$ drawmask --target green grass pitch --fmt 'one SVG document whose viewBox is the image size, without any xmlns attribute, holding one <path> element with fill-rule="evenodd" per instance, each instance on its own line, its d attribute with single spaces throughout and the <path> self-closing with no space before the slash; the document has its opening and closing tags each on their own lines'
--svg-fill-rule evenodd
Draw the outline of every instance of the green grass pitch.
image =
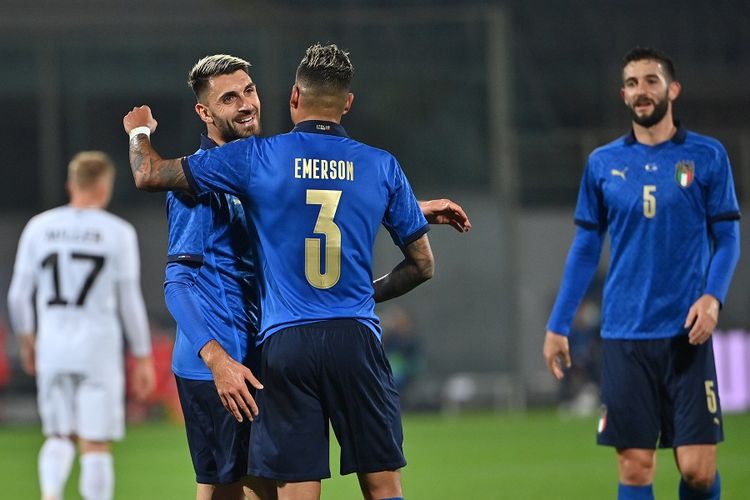
<svg viewBox="0 0 750 500">
<path fill-rule="evenodd" d="M 408 415 L 404 416 L 406 453 L 409 464 L 403 471 L 404 496 L 409 500 L 471 499 L 476 500 L 512 499 L 517 500 L 599 500 L 616 498 L 616 470 L 613 450 L 594 445 L 596 418 L 562 421 L 552 412 L 531 412 L 526 414 L 485 414 L 447 417 L 438 415 Z M 194 498 L 194 480 L 182 428 L 168 423 L 130 425 L 126 439 L 115 446 L 116 498 L 125 499 L 165 500 Z M 38 426 L 0 428 L 0 470 L 4 479 L 0 497 L 22 500 L 39 498 L 36 474 L 36 456 L 42 440 Z M 725 416 L 726 442 L 719 447 L 719 464 L 723 481 L 723 500 L 746 499 L 750 494 L 750 414 Z M 360 498 L 355 476 L 338 476 L 338 457 L 334 445 L 331 459 L 333 478 L 323 482 L 323 500 L 347 500 Z M 666 450 L 658 453 L 655 491 L 657 499 L 675 499 L 678 478 L 670 451 Z M 66 500 L 80 498 L 77 492 L 77 464 L 67 485 Z"/>
</svg>

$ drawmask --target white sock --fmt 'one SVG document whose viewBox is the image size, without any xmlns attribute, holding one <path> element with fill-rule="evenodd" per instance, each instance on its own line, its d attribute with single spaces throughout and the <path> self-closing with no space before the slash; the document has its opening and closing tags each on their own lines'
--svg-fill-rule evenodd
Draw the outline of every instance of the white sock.
<svg viewBox="0 0 750 500">
<path fill-rule="evenodd" d="M 56 437 L 49 437 L 45 441 L 39 452 L 38 463 L 38 471 L 42 498 L 50 500 L 63 498 L 64 488 L 71 470 L 76 451 L 74 443 L 70 440 L 66 438 Z"/>
<path fill-rule="evenodd" d="M 110 500 L 113 498 L 114 486 L 114 474 L 113 459 L 111 453 L 107 452 L 89 452 L 81 455 L 80 459 L 81 469 L 79 483 L 79 491 L 84 500 Z"/>
</svg>

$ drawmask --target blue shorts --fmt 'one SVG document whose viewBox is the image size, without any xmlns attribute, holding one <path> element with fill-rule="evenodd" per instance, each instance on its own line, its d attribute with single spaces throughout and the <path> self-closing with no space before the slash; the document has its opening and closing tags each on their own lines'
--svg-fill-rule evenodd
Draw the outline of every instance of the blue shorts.
<svg viewBox="0 0 750 500">
<path fill-rule="evenodd" d="M 649 340 L 626 340 L 604 339 L 602 346 L 602 414 L 600 418 L 597 443 L 622 449 L 635 448 L 647 449 L 668 448 L 697 444 L 715 444 L 723 440 L 722 419 L 711 339 L 702 345 L 694 346 L 689 344 L 687 334 L 670 338 Z"/>
<path fill-rule="evenodd" d="M 179 397 L 184 416 L 188 443 L 196 476 L 196 482 L 203 484 L 228 484 L 238 481 L 246 475 L 251 423 L 246 419 L 241 423 L 224 407 L 218 394 L 213 380 L 191 380 L 176 376 Z"/>
<path fill-rule="evenodd" d="M 284 329 L 271 335 L 263 344 L 260 379 L 265 387 L 258 395 L 260 412 L 252 427 L 249 474 L 281 481 L 315 481 L 330 477 L 329 462 L 329 421 L 341 447 L 340 474 L 361 473 L 397 470 L 406 464 L 402 449 L 403 435 L 401 423 L 398 393 L 381 342 L 370 329 L 354 320 L 333 320 Z"/>
</svg>

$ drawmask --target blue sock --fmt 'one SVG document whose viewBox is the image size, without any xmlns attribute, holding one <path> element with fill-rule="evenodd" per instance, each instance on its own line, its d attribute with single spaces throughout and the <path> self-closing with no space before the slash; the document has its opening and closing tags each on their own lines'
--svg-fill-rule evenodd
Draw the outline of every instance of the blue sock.
<svg viewBox="0 0 750 500">
<path fill-rule="evenodd" d="M 696 490 L 690 487 L 684 479 L 681 479 L 679 487 L 679 500 L 720 500 L 721 486 L 720 476 L 717 470 L 714 482 L 709 490 L 701 491 Z"/>
<path fill-rule="evenodd" d="M 381 500 L 404 500 L 404 497 L 392 497 L 388 498 L 380 499 Z"/>
<path fill-rule="evenodd" d="M 641 486 L 625 485 L 621 483 L 618 486 L 618 500 L 654 500 L 653 489 L 652 484 Z"/>
</svg>

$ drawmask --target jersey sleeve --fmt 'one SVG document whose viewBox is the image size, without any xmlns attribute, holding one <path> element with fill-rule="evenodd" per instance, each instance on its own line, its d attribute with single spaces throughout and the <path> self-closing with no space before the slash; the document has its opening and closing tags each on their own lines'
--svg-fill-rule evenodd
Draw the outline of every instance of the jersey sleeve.
<svg viewBox="0 0 750 500">
<path fill-rule="evenodd" d="M 252 163 L 253 159 L 257 157 L 258 140 L 255 136 L 244 139 L 237 140 L 222 146 L 199 151 L 190 156 L 183 158 L 183 169 L 187 179 L 193 191 L 199 194 L 212 191 L 230 194 L 241 197 L 246 194 L 250 178 Z"/>
<path fill-rule="evenodd" d="M 740 217 L 739 207 L 736 195 L 732 172 L 728 156 L 724 148 L 719 144 L 716 151 L 716 157 L 712 171 L 712 176 L 708 185 L 707 198 L 707 215 L 709 223 L 725 220 L 738 220 Z"/>
<path fill-rule="evenodd" d="M 603 243 L 603 234 L 595 230 L 591 230 L 579 227 L 569 250 L 564 269 L 563 275 L 556 300 L 547 324 L 547 329 L 557 334 L 568 335 L 576 312 L 594 276 L 597 269 Z"/>
<path fill-rule="evenodd" d="M 181 331 L 187 337 L 197 357 L 201 350 L 210 340 L 216 340 L 212 334 L 206 319 L 201 309 L 199 301 L 194 292 L 196 277 L 199 268 L 187 263 L 170 262 L 167 266 L 164 292 L 166 305 Z"/>
<path fill-rule="evenodd" d="M 168 244 L 167 258 L 168 262 L 187 262 L 202 263 L 207 243 L 206 230 L 209 226 L 210 216 L 210 195 L 195 196 L 180 192 L 168 192 L 167 197 Z"/>
<path fill-rule="evenodd" d="M 11 283 L 8 294 L 8 312 L 12 330 L 17 334 L 28 334 L 35 330 L 34 310 L 32 300 L 32 296 L 35 286 L 36 274 L 33 267 L 32 248 L 32 230 L 28 224 L 20 237 Z"/>
<path fill-rule="evenodd" d="M 383 224 L 389 232 L 395 244 L 400 247 L 405 247 L 429 231 L 429 225 L 422 212 L 406 177 L 395 158 L 391 158 L 391 162 L 388 181 L 390 194 L 384 218 Z"/>
<path fill-rule="evenodd" d="M 140 262 L 137 238 L 134 228 L 128 225 L 125 229 L 122 245 L 121 258 L 118 268 L 119 273 L 118 286 L 118 293 L 119 307 L 125 333 L 131 352 L 138 357 L 144 357 L 151 354 L 150 334 L 146 310 L 140 287 Z"/>
<path fill-rule="evenodd" d="M 604 204 L 602 192 L 596 171 L 596 162 L 590 157 L 585 168 L 581 181 L 575 212 L 575 223 L 579 226 L 591 230 L 597 230 L 602 233 L 607 227 L 606 208 Z"/>
</svg>

